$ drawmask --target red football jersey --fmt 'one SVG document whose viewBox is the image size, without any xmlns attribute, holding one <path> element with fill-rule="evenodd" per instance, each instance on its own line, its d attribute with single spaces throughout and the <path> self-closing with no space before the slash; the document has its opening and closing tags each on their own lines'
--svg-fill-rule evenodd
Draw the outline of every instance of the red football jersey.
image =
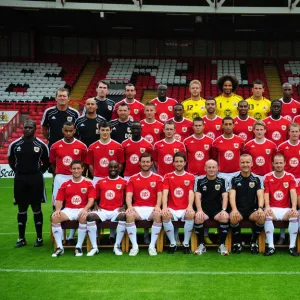
<svg viewBox="0 0 300 300">
<path fill-rule="evenodd" d="M 152 123 L 148 123 L 145 119 L 140 122 L 141 123 L 142 131 L 142 137 L 144 137 L 147 141 L 153 145 L 154 145 L 154 143 L 162 139 L 164 135 L 163 129 L 164 125 L 164 124 L 156 120 Z"/>
<path fill-rule="evenodd" d="M 128 182 L 124 179 L 118 176 L 117 178 L 113 179 L 112 179 L 108 177 L 102 179 L 98 181 L 95 188 L 96 190 L 96 198 L 99 199 L 100 197 L 99 207 L 102 209 L 113 211 L 114 210 L 121 207 L 124 203 L 125 197 L 125 191 L 127 183 Z"/>
<path fill-rule="evenodd" d="M 272 141 L 278 146 L 282 143 L 286 141 L 288 138 L 288 128 L 291 123 L 292 122 L 282 117 L 279 118 L 281 119 L 275 120 L 270 116 L 269 117 L 264 119 L 263 121 L 266 125 L 266 130 L 267 128 L 266 134 L 266 138 Z"/>
<path fill-rule="evenodd" d="M 174 105 L 178 104 L 177 100 L 170 98 L 167 97 L 165 102 L 161 102 L 158 98 L 156 98 L 150 101 L 150 102 L 155 104 L 156 108 L 156 119 L 161 122 L 164 123 L 169 119 L 173 117 L 174 115 Z"/>
<path fill-rule="evenodd" d="M 139 157 L 140 159 L 141 154 L 146 153 L 148 153 L 152 155 L 153 151 L 153 148 L 151 144 L 143 138 L 142 138 L 138 141 L 134 141 L 130 139 L 125 140 L 122 144 L 122 148 L 124 149 L 125 161 L 126 163 L 124 172 L 124 176 L 131 176 L 140 172 Z"/>
<path fill-rule="evenodd" d="M 286 160 L 285 171 L 290 173 L 295 176 L 295 178 L 300 179 L 300 151 L 300 141 L 298 141 L 297 145 L 292 145 L 289 140 L 278 146 L 278 152 L 284 155 Z"/>
<path fill-rule="evenodd" d="M 64 182 L 59 189 L 56 198 L 56 200 L 61 201 L 65 201 L 65 207 L 68 208 L 77 208 L 75 209 L 83 208 L 87 205 L 89 197 L 90 198 L 96 199 L 96 194 L 95 189 L 91 180 L 90 180 L 83 177 L 82 178 L 80 182 L 75 182 L 71 179 Z"/>
<path fill-rule="evenodd" d="M 162 176 L 175 170 L 173 164 L 173 157 L 176 152 L 182 152 L 186 154 L 186 151 L 183 143 L 178 141 L 174 139 L 174 141 L 170 143 L 167 143 L 164 138 L 163 140 L 157 142 L 154 146 L 153 159 L 157 164 L 157 173 Z"/>
<path fill-rule="evenodd" d="M 213 139 L 215 139 L 220 136 L 222 135 L 222 118 L 218 116 L 211 120 L 206 117 L 208 116 L 203 116 L 204 124 L 204 134 Z"/>
<path fill-rule="evenodd" d="M 130 114 L 129 118 L 132 120 L 136 120 L 139 121 L 144 119 L 144 106 L 142 103 L 135 99 L 134 100 L 132 103 L 128 103 L 126 100 L 126 98 L 115 104 L 114 110 L 112 114 L 112 120 L 117 119 L 118 119 L 117 110 L 119 106 L 122 103 L 127 103 L 130 109 Z"/>
<path fill-rule="evenodd" d="M 294 122 L 300 125 L 300 115 L 298 116 L 297 116 L 293 119 L 293 123 Z"/>
<path fill-rule="evenodd" d="M 181 142 L 183 142 L 184 139 L 192 135 L 193 133 L 193 122 L 190 120 L 185 118 L 180 122 L 175 121 L 175 119 L 173 118 L 169 120 L 172 120 L 176 125 L 176 131 L 174 137 L 177 140 Z"/>
<path fill-rule="evenodd" d="M 99 177 L 104 177 L 108 176 L 108 165 L 110 161 L 115 160 L 120 164 L 124 164 L 124 153 L 121 144 L 111 139 L 108 144 L 104 144 L 99 140 L 89 146 L 88 150 L 87 163 L 94 167 L 94 176 Z"/>
<path fill-rule="evenodd" d="M 55 174 L 71 175 L 70 165 L 73 160 L 80 160 L 85 163 L 87 155 L 87 148 L 85 144 L 75 138 L 72 143 L 66 143 L 63 138 L 52 145 L 50 151 L 50 163 L 56 163 Z"/>
<path fill-rule="evenodd" d="M 171 209 L 177 210 L 186 209 L 189 203 L 189 191 L 193 191 L 194 187 L 195 177 L 191 174 L 186 172 L 182 175 L 177 175 L 176 172 L 172 172 L 165 175 L 163 182 L 163 190 L 169 190 L 168 199 L 168 208 L 173 208 Z"/>
<path fill-rule="evenodd" d="M 254 138 L 253 125 L 256 121 L 255 119 L 249 116 L 248 117 L 246 120 L 241 120 L 238 116 L 234 118 L 234 128 L 233 130 L 234 134 L 235 134 L 241 137 L 245 142 L 245 143 L 253 139 Z"/>
<path fill-rule="evenodd" d="M 253 161 L 253 165 L 251 170 L 254 174 L 258 175 L 263 176 L 271 172 L 272 170 L 272 160 L 273 156 L 277 153 L 277 147 L 275 143 L 265 138 L 263 143 L 257 143 L 254 138 L 253 140 L 252 140 L 245 144 L 244 148 L 243 153 L 250 154 L 252 157 Z"/>
<path fill-rule="evenodd" d="M 289 173 L 285 172 L 284 171 L 284 175 L 280 178 L 277 178 L 273 172 L 270 173 L 265 176 L 264 184 L 265 192 L 269 194 L 269 201 L 270 207 L 274 207 L 287 208 L 291 207 L 290 202 L 290 191 L 291 189 L 295 189 L 297 188 L 297 184 L 293 175 Z"/>
<path fill-rule="evenodd" d="M 149 176 L 145 177 L 140 173 L 132 176 L 129 181 L 126 192 L 133 192 L 133 206 L 147 206 L 152 207 L 156 206 L 157 202 L 157 193 L 162 191 L 162 182 L 163 180 L 161 176 L 157 174 L 151 172 Z"/>
<path fill-rule="evenodd" d="M 219 165 L 219 172 L 230 173 L 236 172 L 240 170 L 239 161 L 240 155 L 244 147 L 244 141 L 240 136 L 234 135 L 230 138 L 226 138 L 222 135 L 213 141 L 212 150 L 212 157 L 218 161 Z"/>
<path fill-rule="evenodd" d="M 185 146 L 187 154 L 187 171 L 192 174 L 195 175 L 205 175 L 206 173 L 204 169 L 205 164 L 207 160 L 211 159 L 211 155 L 213 139 L 209 137 L 204 135 L 202 138 L 197 138 L 193 135 L 184 140 L 183 142 Z"/>
<path fill-rule="evenodd" d="M 292 122 L 295 117 L 299 115 L 300 115 L 300 103 L 297 101 L 293 99 L 289 103 L 285 103 L 281 97 L 282 107 L 281 116 L 282 116 L 288 120 Z"/>
</svg>

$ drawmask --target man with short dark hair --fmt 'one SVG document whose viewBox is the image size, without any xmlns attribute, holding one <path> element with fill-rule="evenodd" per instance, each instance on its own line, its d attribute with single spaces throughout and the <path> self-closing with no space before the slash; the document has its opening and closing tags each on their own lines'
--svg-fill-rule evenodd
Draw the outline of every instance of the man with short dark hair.
<svg viewBox="0 0 300 300">
<path fill-rule="evenodd" d="M 14 183 L 14 200 L 18 207 L 18 223 L 19 237 L 15 246 L 18 248 L 26 245 L 25 233 L 27 218 L 27 211 L 30 204 L 33 212 L 37 238 L 34 246 L 39 247 L 43 245 L 42 233 L 43 217 L 41 207 L 41 203 L 46 201 L 46 196 L 43 177 L 43 173 L 48 169 L 49 163 L 49 151 L 46 145 L 39 139 L 35 137 L 36 123 L 32 120 L 28 120 L 24 122 L 23 131 L 23 136 L 11 143 L 8 149 L 8 161 L 11 168 L 15 172 Z"/>
</svg>

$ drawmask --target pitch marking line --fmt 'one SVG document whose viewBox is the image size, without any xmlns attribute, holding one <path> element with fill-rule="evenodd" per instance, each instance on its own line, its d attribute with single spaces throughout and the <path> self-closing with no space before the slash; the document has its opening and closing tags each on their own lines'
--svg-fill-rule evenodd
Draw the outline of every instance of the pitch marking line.
<svg viewBox="0 0 300 300">
<path fill-rule="evenodd" d="M 17 235 L 20 233 L 16 232 L 0 232 L 0 235 Z M 26 232 L 26 236 L 28 234 L 36 234 L 36 232 Z M 43 232 L 43 234 L 48 234 L 51 232 Z"/>
<path fill-rule="evenodd" d="M 131 271 L 123 270 L 125 271 L 119 270 L 92 270 L 88 271 L 84 270 L 53 270 L 31 269 L 10 269 L 0 268 L 0 273 L 56 273 L 69 274 L 67 273 L 74 274 L 108 274 L 141 275 L 139 274 L 146 275 L 300 275 L 300 271 L 296 271 L 268 272 L 220 272 L 198 271 Z"/>
</svg>

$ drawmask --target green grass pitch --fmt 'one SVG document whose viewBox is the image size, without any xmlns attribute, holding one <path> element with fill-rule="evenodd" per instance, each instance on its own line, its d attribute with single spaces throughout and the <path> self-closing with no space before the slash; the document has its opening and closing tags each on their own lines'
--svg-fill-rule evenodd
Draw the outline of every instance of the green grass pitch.
<svg viewBox="0 0 300 300">
<path fill-rule="evenodd" d="M 141 249 L 137 257 L 129 257 L 127 253 L 120 257 L 115 257 L 110 249 L 101 250 L 100 254 L 94 257 L 73 257 L 73 250 L 67 249 L 63 257 L 51 258 L 53 248 L 49 238 L 50 232 L 49 217 L 52 208 L 50 202 L 43 205 L 44 219 L 44 237 L 45 245 L 41 248 L 33 248 L 35 238 L 32 211 L 28 213 L 27 233 L 27 246 L 19 249 L 13 248 L 17 238 L 17 224 L 16 219 L 17 207 L 12 205 L 13 193 L 13 179 L 0 179 L 0 212 L 1 216 L 0 239 L 1 258 L 0 273 L 0 296 L 2 300 L 15 299 L 100 299 L 192 299 L 297 299 L 300 291 L 300 258 L 291 257 L 284 249 L 279 250 L 273 257 L 253 256 L 247 250 L 239 255 L 232 254 L 227 257 L 221 257 L 212 247 L 203 256 L 187 255 L 177 251 L 173 256 L 166 253 L 160 254 L 156 257 L 149 257 L 146 249 Z M 51 181 L 47 180 L 48 199 L 50 199 Z"/>
</svg>

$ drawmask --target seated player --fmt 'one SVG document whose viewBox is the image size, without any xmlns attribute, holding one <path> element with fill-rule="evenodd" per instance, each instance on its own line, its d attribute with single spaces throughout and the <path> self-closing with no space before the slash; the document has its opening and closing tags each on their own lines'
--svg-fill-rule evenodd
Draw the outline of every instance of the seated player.
<svg viewBox="0 0 300 300">
<path fill-rule="evenodd" d="M 153 162 L 152 155 L 148 153 L 144 153 L 140 156 L 139 161 L 141 172 L 131 177 L 128 183 L 126 195 L 126 202 L 127 206 L 126 215 L 126 227 L 132 246 L 132 247 L 129 253 L 130 256 L 135 256 L 138 254 L 139 250 L 137 242 L 136 229 L 135 221 L 141 220 L 154 221 L 151 230 L 151 239 L 148 251 L 150 256 L 156 256 L 157 254 L 155 247 L 157 239 L 162 227 L 161 216 L 162 183 L 162 177 L 152 172 Z"/>
<path fill-rule="evenodd" d="M 84 163 L 78 160 L 71 161 L 70 167 L 72 175 L 72 178 L 64 182 L 59 189 L 56 198 L 55 210 L 51 218 L 53 235 L 57 245 L 57 248 L 51 257 L 56 257 L 60 256 L 65 252 L 62 243 L 62 233 L 61 222 L 72 220 L 79 220 L 78 239 L 75 249 L 75 256 L 83 256 L 82 245 L 85 238 L 87 229 L 86 220 L 89 209 L 93 206 L 96 195 L 92 181 L 83 177 L 82 174 L 84 170 Z M 62 209 L 64 201 L 66 206 Z"/>
<path fill-rule="evenodd" d="M 273 159 L 273 165 L 274 171 L 266 175 L 264 183 L 265 189 L 264 200 L 265 198 L 265 215 L 266 213 L 265 227 L 266 237 L 268 241 L 268 247 L 264 255 L 269 256 L 275 254 L 275 250 L 273 238 L 274 229 L 273 220 L 280 220 L 289 221 L 289 225 L 288 229 L 290 238 L 289 253 L 293 256 L 298 256 L 297 250 L 295 246 L 298 230 L 297 196 L 296 187 L 297 189 L 297 184 L 293 175 L 284 171 L 285 161 L 285 157 L 281 154 L 276 154 Z"/>
<path fill-rule="evenodd" d="M 233 241 L 233 248 L 232 252 L 239 254 L 242 250 L 239 222 L 244 219 L 248 219 L 253 222 L 252 235 L 250 246 L 251 252 L 253 254 L 258 254 L 258 249 L 257 240 L 259 235 L 263 229 L 265 218 L 263 208 L 264 202 L 263 191 L 259 177 L 255 176 L 251 173 L 251 168 L 253 164 L 252 157 L 248 154 L 243 154 L 240 158 L 240 166 L 241 170 L 240 174 L 232 178 L 229 194 L 229 199 L 232 210 L 230 214 L 230 226 L 232 227 Z"/>
<path fill-rule="evenodd" d="M 93 248 L 87 253 L 87 256 L 93 256 L 99 252 L 97 244 L 97 229 L 96 222 L 98 221 L 103 222 L 109 220 L 113 222 L 118 222 L 116 240 L 113 251 L 117 255 L 123 255 L 120 245 L 125 232 L 125 210 L 123 206 L 124 205 L 125 191 L 127 181 L 119 176 L 119 165 L 117 161 L 113 160 L 109 162 L 108 167 L 109 176 L 100 180 L 96 184 L 96 199 L 99 199 L 99 208 L 97 204 L 95 209 L 87 216 L 87 222 L 88 234 Z"/>
<path fill-rule="evenodd" d="M 174 235 L 174 228 L 172 220 L 176 221 L 181 220 L 185 222 L 184 229 L 184 239 L 183 243 L 184 249 L 184 254 L 189 254 L 190 250 L 189 243 L 194 223 L 194 219 L 195 213 L 193 209 L 194 197 L 194 190 L 193 192 L 195 178 L 192 174 L 185 172 L 186 161 L 186 157 L 184 153 L 178 152 L 173 157 L 173 164 L 175 168 L 174 172 L 166 174 L 163 183 L 163 195 L 162 199 L 163 205 L 162 213 L 164 229 L 170 242 L 168 253 L 173 254 L 176 249 L 176 241 Z"/>
<path fill-rule="evenodd" d="M 228 213 L 226 212 L 228 203 L 228 195 L 226 188 L 225 179 L 217 177 L 218 165 L 216 161 L 212 160 L 208 160 L 205 165 L 206 176 L 198 180 L 195 196 L 195 204 L 197 211 L 195 217 L 195 224 L 194 226 L 195 230 L 198 234 L 200 242 L 199 246 L 194 253 L 200 255 L 206 252 L 203 223 L 209 219 L 213 219 L 219 222 L 220 244 L 218 251 L 222 255 L 227 256 L 229 253 L 225 246 L 225 241 L 227 236 L 229 225 L 228 223 L 229 217 Z"/>
</svg>

